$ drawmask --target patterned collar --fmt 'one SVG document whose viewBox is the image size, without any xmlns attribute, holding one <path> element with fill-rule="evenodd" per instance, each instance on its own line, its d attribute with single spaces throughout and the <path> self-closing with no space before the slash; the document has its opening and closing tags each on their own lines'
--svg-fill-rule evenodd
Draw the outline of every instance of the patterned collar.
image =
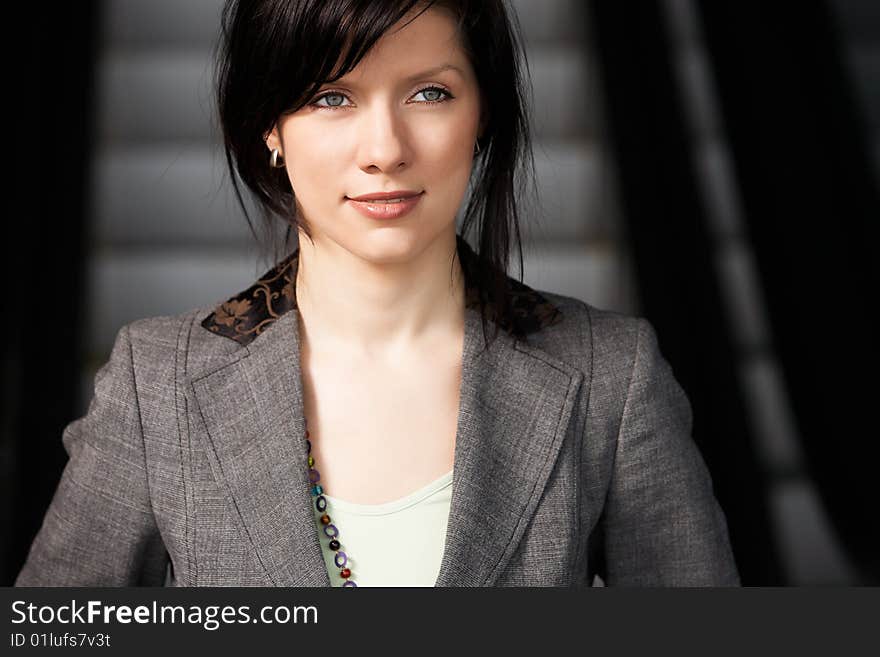
<svg viewBox="0 0 880 657">
<path fill-rule="evenodd" d="M 295 284 L 299 252 L 298 248 L 248 288 L 219 305 L 201 324 L 204 328 L 214 333 L 231 339 L 246 346 L 284 314 L 296 308 Z M 488 302 L 486 308 L 488 318 L 512 335 L 521 336 L 538 331 L 545 327 L 558 323 L 562 318 L 562 312 L 540 293 L 508 276 L 507 280 L 510 287 L 512 308 L 508 318 L 500 318 L 494 303 Z M 480 259 L 463 238 L 457 234 L 457 246 L 459 258 L 465 276 L 466 308 L 480 308 L 479 291 L 474 284 L 473 270 Z"/>
</svg>

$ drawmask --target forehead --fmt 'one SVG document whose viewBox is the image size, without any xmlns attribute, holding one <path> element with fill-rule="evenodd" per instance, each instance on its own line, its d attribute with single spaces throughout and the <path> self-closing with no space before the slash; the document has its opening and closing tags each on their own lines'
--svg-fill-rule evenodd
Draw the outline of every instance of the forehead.
<svg viewBox="0 0 880 657">
<path fill-rule="evenodd" d="M 388 30 L 372 47 L 354 69 L 340 78 L 340 82 L 356 83 L 367 79 L 400 78 L 417 77 L 422 74 L 456 73 L 465 77 L 469 76 L 470 64 L 462 46 L 453 14 L 444 8 L 431 7 L 413 19 L 417 12 L 412 12 Z"/>
</svg>

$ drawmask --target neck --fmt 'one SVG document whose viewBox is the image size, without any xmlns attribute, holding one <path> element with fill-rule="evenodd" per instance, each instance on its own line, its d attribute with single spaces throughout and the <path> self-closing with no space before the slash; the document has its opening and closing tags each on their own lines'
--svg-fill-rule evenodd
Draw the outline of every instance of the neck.
<svg viewBox="0 0 880 657">
<path fill-rule="evenodd" d="M 455 231 L 448 231 L 436 239 L 420 254 L 406 261 L 376 264 L 347 250 L 331 240 L 316 236 L 313 243 L 301 232 L 296 288 L 297 303 L 301 319 L 301 331 L 311 350 L 360 358 L 393 359 L 415 346 L 441 345 L 463 332 L 465 295 L 464 279 L 456 250 Z"/>
</svg>

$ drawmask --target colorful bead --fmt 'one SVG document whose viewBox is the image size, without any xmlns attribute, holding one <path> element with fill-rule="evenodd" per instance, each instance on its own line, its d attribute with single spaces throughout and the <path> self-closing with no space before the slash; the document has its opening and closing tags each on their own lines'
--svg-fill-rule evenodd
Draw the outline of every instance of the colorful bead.
<svg viewBox="0 0 880 657">
<path fill-rule="evenodd" d="M 315 460 L 311 453 L 312 449 L 308 428 L 305 433 L 308 454 L 309 478 L 310 483 L 314 485 L 311 490 L 312 495 L 316 496 L 315 503 L 316 509 L 321 512 L 320 521 L 324 525 L 323 530 L 326 536 L 330 538 L 329 545 L 330 549 L 336 552 L 334 556 L 334 562 L 337 567 L 341 568 L 340 575 L 345 581 L 342 587 L 357 587 L 356 583 L 351 579 L 351 568 L 345 567 L 349 560 L 347 554 L 340 550 L 341 544 L 336 538 L 339 534 L 338 528 L 331 523 L 331 517 L 326 513 L 322 513 L 326 510 L 328 503 L 323 494 L 323 487 L 317 483 L 320 479 L 320 473 L 314 468 Z"/>
</svg>

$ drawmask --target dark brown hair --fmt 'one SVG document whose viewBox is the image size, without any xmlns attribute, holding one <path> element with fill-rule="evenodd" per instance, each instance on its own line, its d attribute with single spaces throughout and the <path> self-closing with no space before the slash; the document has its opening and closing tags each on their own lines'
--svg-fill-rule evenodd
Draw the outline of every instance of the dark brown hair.
<svg viewBox="0 0 880 657">
<path fill-rule="evenodd" d="M 478 144 L 481 151 L 475 160 L 460 234 L 476 231 L 477 264 L 465 271 L 469 285 L 478 288 L 485 329 L 485 304 L 490 303 L 504 316 L 511 312 L 507 269 L 512 239 L 522 264 L 518 203 L 527 184 L 534 190 L 534 167 L 528 117 L 531 86 L 527 79 L 528 69 L 515 12 L 509 13 L 502 0 L 228 0 L 222 11 L 221 36 L 216 49 L 216 93 L 225 154 L 235 194 L 256 239 L 262 241 L 247 210 L 238 181 L 243 182 L 257 202 L 263 229 L 277 260 L 278 240 L 271 239 L 280 218 L 286 225 L 282 249 L 289 251 L 292 228 L 299 227 L 310 237 L 309 227 L 297 214 L 294 194 L 284 168 L 271 168 L 264 138 L 282 115 L 303 108 L 325 82 L 333 82 L 351 71 L 383 34 L 415 8 L 423 11 L 434 5 L 449 9 L 457 19 L 458 33 L 478 80 L 486 123 Z"/>
</svg>

